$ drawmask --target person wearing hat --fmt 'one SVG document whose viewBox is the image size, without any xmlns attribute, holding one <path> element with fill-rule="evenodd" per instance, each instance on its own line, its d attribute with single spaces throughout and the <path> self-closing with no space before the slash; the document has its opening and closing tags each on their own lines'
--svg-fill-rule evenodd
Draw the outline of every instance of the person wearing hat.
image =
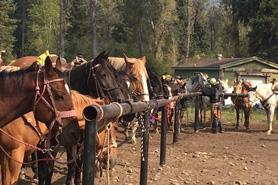
<svg viewBox="0 0 278 185">
<path fill-rule="evenodd" d="M 211 78 L 209 81 L 209 82 L 211 86 L 205 86 L 201 91 L 203 96 L 208 96 L 210 97 L 211 109 L 211 117 L 212 133 L 217 133 L 219 127 L 219 132 L 223 133 L 223 125 L 221 117 L 220 97 L 220 91 L 219 93 L 220 88 L 219 84 L 216 83 L 216 79 L 215 78 Z"/>
<path fill-rule="evenodd" d="M 74 66 L 79 66 L 86 63 L 88 62 L 83 58 L 83 54 L 81 53 L 79 53 L 72 62 L 73 62 Z"/>
</svg>

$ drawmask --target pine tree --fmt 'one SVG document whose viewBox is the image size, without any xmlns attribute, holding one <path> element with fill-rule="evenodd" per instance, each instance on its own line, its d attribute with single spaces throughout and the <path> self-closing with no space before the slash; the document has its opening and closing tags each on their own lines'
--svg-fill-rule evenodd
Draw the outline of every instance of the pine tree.
<svg viewBox="0 0 278 185">
<path fill-rule="evenodd" d="M 52 53 L 58 54 L 59 29 L 59 0 L 51 0 L 43 1 L 45 0 L 40 0 L 31 4 L 31 6 L 28 10 L 28 14 L 29 18 L 27 23 L 28 27 L 27 32 L 27 38 L 26 55 L 38 55 L 48 50 Z"/>
<path fill-rule="evenodd" d="M 15 5 L 14 5 L 12 0 L 1 0 L 0 3 L 0 31 L 1 29 L 0 36 L 0 50 L 6 50 L 6 52 L 3 56 L 4 63 L 7 64 L 13 59 L 14 59 L 12 52 L 14 46 L 15 38 L 13 35 L 14 31 L 16 27 L 15 24 L 16 24 L 16 20 L 10 17 L 13 15 L 15 10 Z"/>
</svg>

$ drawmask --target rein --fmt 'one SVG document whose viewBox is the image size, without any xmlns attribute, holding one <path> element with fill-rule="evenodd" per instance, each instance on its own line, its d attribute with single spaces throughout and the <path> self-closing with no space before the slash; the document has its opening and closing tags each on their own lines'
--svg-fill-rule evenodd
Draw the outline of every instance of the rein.
<svg viewBox="0 0 278 185">
<path fill-rule="evenodd" d="M 33 111 L 34 116 L 35 118 L 35 114 L 36 106 L 41 99 L 47 107 L 52 111 L 55 113 L 55 117 L 51 123 L 48 129 L 49 129 L 49 133 L 50 133 L 56 121 L 57 121 L 59 128 L 61 131 L 63 124 L 61 120 L 63 118 L 76 117 L 77 115 L 75 111 L 76 110 L 64 111 L 58 111 L 54 100 L 50 85 L 52 83 L 64 81 L 62 82 L 66 83 L 63 78 L 56 79 L 48 81 L 47 78 L 46 72 L 44 72 L 44 80 L 42 93 L 40 92 L 39 81 L 39 73 L 44 71 L 41 70 L 40 68 L 37 73 L 36 86 L 35 88 L 36 92 L 34 100 Z M 45 136 L 42 132 L 40 128 L 37 119 L 36 122 L 36 126 L 38 129 L 38 131 L 44 139 L 48 141 L 50 139 L 51 135 L 52 134 L 49 134 L 49 137 Z M 50 98 L 51 104 L 49 104 L 45 98 L 43 96 L 45 92 L 45 90 L 47 90 Z"/>
<path fill-rule="evenodd" d="M 36 120 L 36 127 L 38 132 L 42 138 L 46 141 L 47 145 L 48 148 L 43 149 L 38 147 L 19 140 L 7 133 L 1 128 L 0 129 L 2 132 L 14 140 L 18 142 L 34 149 L 37 150 L 41 151 L 43 153 L 54 151 L 55 147 L 53 146 L 48 146 L 50 145 L 51 131 L 55 123 L 57 121 L 60 131 L 62 128 L 63 124 L 61 120 L 63 118 L 76 117 L 77 115 L 75 111 L 76 110 L 64 111 L 58 111 L 54 100 L 50 85 L 52 83 L 64 81 L 66 83 L 63 78 L 56 79 L 48 81 L 47 78 L 46 72 L 41 69 L 39 69 L 37 73 L 36 84 L 35 90 L 36 92 L 34 100 L 33 109 L 33 113 L 35 118 L 35 113 L 36 107 L 40 100 L 42 100 L 47 107 L 52 111 L 55 113 L 55 117 L 53 121 L 51 123 L 48 129 L 49 131 L 49 136 L 44 135 L 41 130 L 38 123 L 38 120 Z M 19 161 L 11 157 L 1 145 L 0 147 L 5 154 L 10 158 L 15 161 L 22 164 L 31 164 L 40 161 L 45 161 L 56 160 L 51 157 L 54 157 L 50 154 L 51 158 L 41 159 L 27 163 Z M 44 77 L 43 86 L 42 92 L 40 92 L 39 81 L 39 75 L 42 71 L 44 73 Z M 45 98 L 43 96 L 46 91 L 46 89 L 48 93 L 51 101 L 50 105 Z"/>
</svg>

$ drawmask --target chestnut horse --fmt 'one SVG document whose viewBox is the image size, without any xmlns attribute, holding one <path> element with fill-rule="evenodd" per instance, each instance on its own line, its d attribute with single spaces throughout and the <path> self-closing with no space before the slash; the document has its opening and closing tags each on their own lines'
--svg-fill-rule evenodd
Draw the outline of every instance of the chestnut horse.
<svg viewBox="0 0 278 185">
<path fill-rule="evenodd" d="M 58 138 L 61 145 L 66 146 L 72 146 L 76 144 L 79 139 L 80 131 L 73 106 L 68 86 L 65 79 L 65 75 L 59 70 L 61 66 L 59 62 L 53 69 L 51 58 L 47 57 L 45 63 L 45 68 L 40 68 L 35 62 L 27 69 L 9 73 L 5 72 L 0 72 L 0 84 L 1 88 L 0 97 L 0 128 L 6 125 L 15 119 L 33 110 L 36 119 L 44 123 L 49 127 L 53 127 L 53 129 L 57 129 L 57 126 L 62 132 Z"/>
<path fill-rule="evenodd" d="M 134 78 L 133 83 L 134 94 L 138 100 L 150 101 L 149 95 L 149 92 L 147 83 L 148 75 L 145 64 L 146 64 L 146 57 L 142 57 L 141 59 L 133 58 L 129 58 L 125 55 L 124 54 L 124 58 L 112 57 L 108 57 L 108 60 L 111 65 L 117 70 L 127 70 L 127 68 L 130 68 L 131 77 Z"/>
<path fill-rule="evenodd" d="M 249 129 L 249 118 L 251 113 L 252 105 L 249 100 L 248 97 L 233 97 L 232 100 L 235 106 L 236 112 L 236 118 L 237 120 L 235 129 L 238 130 L 239 124 L 239 113 L 240 109 L 242 109 L 244 113 L 245 120 L 244 125 L 247 132 Z M 233 93 L 242 94 L 248 94 L 248 93 L 251 89 L 252 86 L 250 82 L 244 81 L 243 80 L 237 81 L 235 79 L 234 84 L 234 89 Z"/>
<path fill-rule="evenodd" d="M 147 80 L 148 80 L 148 74 L 146 68 L 146 58 L 145 56 L 139 59 L 135 58 L 129 58 L 125 54 L 123 58 L 115 57 L 108 57 L 108 60 L 111 65 L 118 71 L 129 71 L 130 76 L 132 79 L 133 95 L 133 99 L 136 101 L 148 101 L 150 100 Z M 132 143 L 136 143 L 135 131 L 136 131 L 138 124 L 138 123 L 137 119 L 133 119 L 131 122 L 127 122 L 124 125 L 127 129 L 128 125 L 131 125 L 131 134 L 130 138 Z M 130 139 L 129 138 L 126 134 L 126 139 Z"/>
<path fill-rule="evenodd" d="M 27 156 L 34 152 L 37 143 L 42 142 L 40 134 L 36 129 L 36 122 L 32 113 L 28 113 L 23 116 L 13 121 L 9 124 L 3 127 L 3 131 L 0 131 L 0 143 L 4 150 L 0 150 L 0 159 L 2 166 L 2 180 L 3 185 L 16 184 L 18 179 L 19 173 L 23 160 L 24 154 Z M 85 121 L 82 114 L 84 109 L 87 105 L 94 104 L 102 104 L 104 103 L 100 100 L 93 99 L 87 96 L 82 95 L 75 91 L 71 91 L 74 108 L 77 114 L 78 123 L 81 130 L 84 130 L 85 126 Z M 115 165 L 116 160 L 117 156 L 116 140 L 113 127 L 112 125 L 111 129 L 111 133 L 110 148 L 111 146 L 110 155 L 111 165 Z M 45 180 L 46 184 L 51 184 L 51 176 L 53 171 L 54 161 L 40 161 L 40 169 L 42 166 L 45 170 L 49 170 L 50 175 L 48 180 L 44 179 L 40 179 L 40 183 Z M 108 144 L 104 143 L 104 139 L 105 129 L 99 133 L 100 140 L 98 144 L 98 153 L 102 148 Z M 39 122 L 41 130 L 43 134 L 47 134 L 49 129 L 43 124 Z M 105 162 L 106 156 L 105 150 L 98 160 Z M 41 152 L 41 148 L 38 148 L 39 152 Z M 45 165 L 48 163 L 50 165 Z"/>
</svg>

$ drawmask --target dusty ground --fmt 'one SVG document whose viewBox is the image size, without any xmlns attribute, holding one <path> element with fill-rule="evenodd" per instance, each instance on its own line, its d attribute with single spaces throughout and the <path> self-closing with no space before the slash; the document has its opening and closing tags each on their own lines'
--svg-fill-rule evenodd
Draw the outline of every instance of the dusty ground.
<svg viewBox="0 0 278 185">
<path fill-rule="evenodd" d="M 251 120 L 251 132 L 246 132 L 242 126 L 237 132 L 234 128 L 235 119 L 226 120 L 224 118 L 225 133 L 210 134 L 210 129 L 200 129 L 198 133 L 194 133 L 191 124 L 184 124 L 182 132 L 179 136 L 179 142 L 176 144 L 172 144 L 174 138 L 170 130 L 167 135 L 166 165 L 162 167 L 159 165 L 160 155 L 160 134 L 150 133 L 148 184 L 170 185 L 187 184 L 278 184 L 278 127 L 274 124 L 274 132 L 271 136 L 266 135 L 267 126 L 265 122 L 259 122 L 255 120 Z M 121 127 L 118 134 L 118 163 L 112 173 L 111 184 L 124 185 L 140 184 L 140 135 L 138 132 L 137 144 L 131 144 L 124 142 L 124 138 Z M 55 172 L 53 179 L 53 185 L 59 185 L 64 184 L 65 180 L 66 166 L 56 165 Z M 31 169 L 28 168 L 26 181 L 21 180 L 18 184 L 30 184 Z M 95 184 L 106 184 L 106 177 L 95 179 Z"/>
</svg>

